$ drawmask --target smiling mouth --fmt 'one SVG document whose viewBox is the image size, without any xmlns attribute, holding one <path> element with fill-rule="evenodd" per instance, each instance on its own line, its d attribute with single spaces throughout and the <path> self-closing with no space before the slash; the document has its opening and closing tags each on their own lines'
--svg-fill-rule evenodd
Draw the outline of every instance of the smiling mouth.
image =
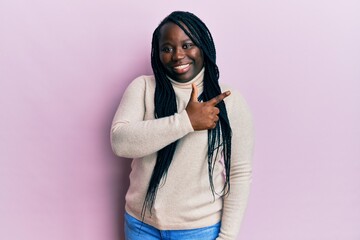
<svg viewBox="0 0 360 240">
<path fill-rule="evenodd" d="M 184 64 L 182 65 L 181 65 L 173 67 L 174 71 L 177 73 L 182 73 L 187 72 L 190 66 L 190 64 Z"/>
</svg>

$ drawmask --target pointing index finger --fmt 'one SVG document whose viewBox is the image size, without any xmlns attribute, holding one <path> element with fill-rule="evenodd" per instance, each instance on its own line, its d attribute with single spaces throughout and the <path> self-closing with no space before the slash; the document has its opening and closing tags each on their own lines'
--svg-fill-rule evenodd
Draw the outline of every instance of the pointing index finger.
<svg viewBox="0 0 360 240">
<path fill-rule="evenodd" d="M 208 103 L 212 104 L 211 105 L 215 106 L 220 102 L 231 94 L 231 92 L 229 91 L 225 91 L 227 92 L 224 92 L 208 101 Z"/>
</svg>

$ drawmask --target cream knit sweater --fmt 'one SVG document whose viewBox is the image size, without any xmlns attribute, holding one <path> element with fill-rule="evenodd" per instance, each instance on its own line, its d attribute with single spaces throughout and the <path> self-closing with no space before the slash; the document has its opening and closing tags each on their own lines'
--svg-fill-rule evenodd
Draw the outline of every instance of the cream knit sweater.
<svg viewBox="0 0 360 240">
<path fill-rule="evenodd" d="M 222 86 L 222 91 L 231 90 L 232 94 L 224 100 L 226 105 L 233 135 L 230 180 L 231 186 L 230 195 L 223 197 L 216 195 L 214 200 L 209 183 L 207 157 L 207 130 L 201 131 L 194 131 L 185 108 L 189 100 L 192 89 L 191 84 L 196 83 L 200 94 L 203 90 L 203 84 L 204 68 L 194 79 L 186 83 L 180 83 L 171 80 L 176 96 L 178 112 L 171 116 L 158 119 L 154 118 L 154 101 L 155 81 L 153 76 L 142 76 L 135 79 L 126 90 L 113 120 L 111 131 L 111 142 L 113 150 L 116 155 L 128 158 L 133 158 L 129 189 L 126 195 L 126 211 L 135 218 L 141 220 L 141 211 L 149 182 L 156 160 L 156 152 L 174 141 L 179 140 L 175 153 L 166 178 L 161 182 L 152 211 L 152 216 L 148 211 L 145 216 L 144 222 L 162 230 L 172 230 L 197 228 L 209 226 L 221 221 L 221 231 L 217 239 L 228 240 L 236 239 L 247 203 L 251 178 L 251 161 L 253 145 L 253 132 L 251 116 L 245 101 L 237 91 Z M 215 188 L 219 193 L 224 184 L 224 167 L 219 155 L 213 175 Z"/>
</svg>

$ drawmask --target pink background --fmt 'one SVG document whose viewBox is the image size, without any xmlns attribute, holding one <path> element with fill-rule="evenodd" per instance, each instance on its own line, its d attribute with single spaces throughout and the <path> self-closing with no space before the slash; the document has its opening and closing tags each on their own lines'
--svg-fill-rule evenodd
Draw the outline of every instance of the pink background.
<svg viewBox="0 0 360 240">
<path fill-rule="evenodd" d="M 110 124 L 125 87 L 138 75 L 151 73 L 149 53 L 152 31 L 163 18 L 173 10 L 190 10 L 204 20 L 213 34 L 217 48 L 222 81 L 237 86 L 246 98 L 253 112 L 256 130 L 256 143 L 252 192 L 239 240 L 360 240 L 360 2 L 356 0 L 254 1 L 176 1 L 53 0 L 0 0 L 0 233 L 0 239 L 13 240 L 122 240 L 124 195 L 127 188 L 131 160 L 116 158 L 112 153 L 109 142 Z"/>
</svg>

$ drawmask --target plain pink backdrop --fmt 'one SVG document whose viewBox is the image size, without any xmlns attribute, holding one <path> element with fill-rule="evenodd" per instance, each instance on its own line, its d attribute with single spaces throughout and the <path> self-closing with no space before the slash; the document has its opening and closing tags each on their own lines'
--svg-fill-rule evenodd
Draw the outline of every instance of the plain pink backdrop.
<svg viewBox="0 0 360 240">
<path fill-rule="evenodd" d="M 187 10 L 193 12 L 205 21 L 212 33 L 216 44 L 222 81 L 237 87 L 246 98 L 253 112 L 256 130 L 253 183 L 249 204 L 238 240 L 360 240 L 360 61 L 360 4 L 358 0 L 250 1 L 174 1 L 56 0 L 50 1 L 0 0 L 0 239 L 13 240 L 122 240 L 124 195 L 128 186 L 130 160 L 115 157 L 112 153 L 109 141 L 110 124 L 125 87 L 138 75 L 151 74 L 150 61 L 151 32 L 163 18 L 173 10 Z"/>
</svg>

